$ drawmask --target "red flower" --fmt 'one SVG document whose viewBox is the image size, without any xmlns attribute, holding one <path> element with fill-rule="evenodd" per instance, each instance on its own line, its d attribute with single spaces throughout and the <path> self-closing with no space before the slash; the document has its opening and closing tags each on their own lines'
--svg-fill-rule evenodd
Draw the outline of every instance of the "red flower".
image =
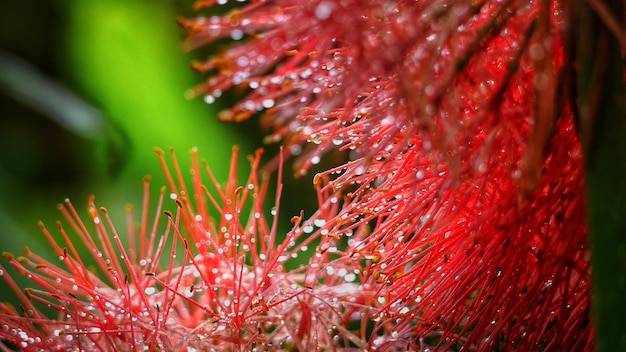
<svg viewBox="0 0 626 352">
<path fill-rule="evenodd" d="M 241 120 L 267 109 L 263 122 L 274 129 L 267 141 L 283 141 L 289 155 L 299 155 L 297 169 L 302 175 L 329 150 L 349 151 L 349 162 L 314 176 L 320 207 L 309 219 L 293 217 L 294 227 L 284 237 L 277 233 L 278 202 L 268 223 L 261 208 L 268 191 L 268 181 L 257 176 L 261 155 L 251 158 L 253 172 L 241 188 L 236 181 L 236 151 L 228 181 L 223 188 L 192 151 L 192 187 L 188 189 L 175 158 L 171 173 L 162 152 L 158 152 L 176 208 L 162 213 L 166 192 L 161 190 L 155 219 L 150 223 L 148 180 L 140 223 L 136 228 L 132 209 L 128 208 L 128 243 L 123 243 L 106 210 L 89 201 L 90 226 L 82 222 L 69 200 L 60 209 L 68 225 L 58 224 L 62 244 L 40 225 L 60 260 L 57 264 L 28 251 L 19 259 L 5 253 L 12 266 L 32 280 L 36 287 L 21 292 L 2 266 L 0 272 L 22 303 L 19 308 L 0 303 L 0 340 L 23 350 L 320 350 L 592 350 L 592 328 L 589 318 L 589 264 L 582 184 L 581 149 L 576 130 L 568 81 L 571 57 L 570 16 L 557 1 L 423 1 L 343 0 L 253 2 L 219 16 L 183 20 L 190 48 L 228 37 L 237 41 L 195 68 L 214 75 L 192 92 L 211 103 L 226 90 L 237 87 L 246 95 L 241 102 L 221 114 L 222 119 Z M 311 251 L 307 265 L 292 267 L 292 259 Z M 201 172 L 207 170 L 212 190 L 202 185 Z M 79 245 L 88 248 L 90 259 L 79 255 Z M 216 1 L 198 1 L 198 8 L 215 5 Z M 67 225 L 83 243 L 72 242 Z M 45 314 L 50 310 L 59 313 L 55 319 Z"/>
<path fill-rule="evenodd" d="M 442 350 L 465 348 L 481 350 L 590 350 L 593 332 L 589 320 L 589 263 L 582 186 L 581 149 L 575 126 L 570 91 L 571 41 L 569 9 L 557 1 L 487 1 L 467 2 L 441 1 L 254 1 L 224 15 L 180 20 L 187 32 L 190 49 L 227 37 L 237 40 L 217 55 L 193 65 L 196 70 L 213 73 L 207 82 L 191 91 L 211 103 L 227 89 L 238 88 L 246 97 L 219 116 L 226 120 L 243 120 L 264 109 L 263 122 L 274 129 L 267 141 L 282 141 L 290 155 L 299 155 L 297 169 L 303 174 L 330 149 L 350 151 L 350 161 L 314 177 L 321 198 L 319 215 L 326 223 L 317 233 L 345 246 L 342 254 L 362 263 L 366 281 L 379 291 L 381 308 L 372 318 L 376 322 L 366 338 L 371 348 L 388 349 L 393 347 L 420 350 L 434 346 Z M 212 6 L 215 1 L 197 1 L 197 8 Z M 378 333 L 391 328 L 391 334 Z"/>
<path fill-rule="evenodd" d="M 171 192 L 161 189 L 154 219 L 150 221 L 149 178 L 144 181 L 145 195 L 140 224 L 135 227 L 133 209 L 128 207 L 127 243 L 122 242 L 120 230 L 114 226 L 105 209 L 96 207 L 93 198 L 89 200 L 90 225 L 83 223 L 69 199 L 59 208 L 71 231 L 66 231 L 66 225 L 57 224 L 63 241 L 58 243 L 42 224 L 41 228 L 57 254 L 59 262 L 55 263 L 26 250 L 26 256 L 18 258 L 5 254 L 17 271 L 31 279 L 36 287 L 21 291 L 1 265 L 0 273 L 21 301 L 19 308 L 0 302 L 0 340 L 24 351 L 70 351 L 75 350 L 126 351 L 137 350 L 186 351 L 229 350 L 330 348 L 338 343 L 354 343 L 360 347 L 360 336 L 343 326 L 355 321 L 365 324 L 369 307 L 363 305 L 372 294 L 372 288 L 359 284 L 358 276 L 363 274 L 340 260 L 328 265 L 329 254 L 317 254 L 317 264 L 290 268 L 293 259 L 310 251 L 316 236 L 304 236 L 299 227 L 310 228 L 314 222 L 294 218 L 295 228 L 285 236 L 278 236 L 276 219 L 279 204 L 273 209 L 271 222 L 266 221 L 262 206 L 268 190 L 268 179 L 259 180 L 257 173 L 261 152 L 251 159 L 252 173 L 242 188 L 237 185 L 237 152 L 233 156 L 230 177 L 224 188 L 214 179 L 208 167 L 200 167 L 196 151 L 192 152 L 192 189 L 187 189 L 173 153 L 174 174 L 170 173 L 162 152 L 158 152 Z M 162 210 L 166 197 L 175 200 L 177 206 L 174 212 Z M 214 188 L 210 191 L 202 184 L 201 174 L 205 169 Z M 79 255 L 79 246 L 85 245 L 91 257 Z M 58 312 L 57 318 L 46 315 L 49 310 Z M 249 213 L 242 213 L 244 207 L 250 208 Z M 72 240 L 76 235 L 81 241 Z"/>
</svg>

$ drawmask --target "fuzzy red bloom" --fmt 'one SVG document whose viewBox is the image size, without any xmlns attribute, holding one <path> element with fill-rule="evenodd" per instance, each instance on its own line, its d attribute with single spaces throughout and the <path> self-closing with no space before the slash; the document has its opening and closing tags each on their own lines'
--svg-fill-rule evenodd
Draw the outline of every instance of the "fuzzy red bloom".
<svg viewBox="0 0 626 352">
<path fill-rule="evenodd" d="M 318 233 L 345 245 L 342 254 L 362 263 L 367 275 L 363 278 L 379 292 L 380 310 L 371 318 L 376 322 L 367 344 L 378 349 L 397 348 L 402 340 L 407 349 L 420 350 L 434 346 L 441 350 L 464 348 L 480 350 L 591 350 L 592 328 L 589 319 L 589 265 L 583 197 L 582 155 L 574 120 L 569 78 L 571 63 L 571 21 L 568 4 L 557 1 L 341 1 L 282 1 L 250 2 L 223 15 L 180 20 L 187 30 L 190 49 L 227 37 L 237 40 L 217 55 L 194 65 L 197 70 L 212 73 L 208 81 L 192 90 L 210 103 L 227 89 L 238 88 L 246 95 L 240 102 L 220 115 L 223 120 L 240 120 L 266 109 L 263 122 L 275 130 L 267 141 L 282 141 L 291 155 L 299 155 L 297 169 L 303 174 L 329 150 L 350 150 L 350 162 L 316 176 L 321 208 L 314 217 L 326 220 Z M 209 0 L 196 2 L 199 8 L 215 5 Z"/>
<path fill-rule="evenodd" d="M 135 226 L 132 208 L 128 208 L 127 243 L 123 243 L 118 229 L 114 226 L 105 209 L 96 207 L 93 198 L 89 200 L 90 223 L 83 223 L 69 199 L 59 208 L 73 234 L 59 222 L 58 229 L 63 240 L 59 243 L 42 224 L 41 229 L 58 255 L 59 263 L 52 262 L 27 250 L 25 257 L 18 258 L 5 254 L 17 271 L 31 279 L 35 287 L 21 291 L 4 268 L 0 266 L 0 273 L 21 300 L 19 308 L 0 302 L 0 347 L 6 349 L 2 342 L 25 351 L 155 351 L 262 350 L 323 349 L 340 344 L 362 346 L 360 335 L 345 328 L 349 322 L 367 320 L 368 307 L 361 308 L 372 294 L 372 288 L 360 284 L 354 269 L 336 260 L 332 270 L 327 267 L 329 255 L 318 255 L 318 266 L 288 267 L 295 257 L 306 253 L 315 236 L 303 237 L 299 227 L 314 227 L 313 222 L 294 217 L 295 228 L 285 236 L 277 236 L 277 206 L 273 208 L 271 222 L 267 221 L 262 208 L 268 189 L 267 179 L 259 180 L 257 173 L 261 153 L 250 159 L 253 171 L 242 188 L 237 185 L 237 153 L 233 156 L 231 174 L 224 188 L 217 183 L 207 166 L 201 168 L 195 150 L 192 154 L 192 189 L 187 189 L 177 162 L 173 158 L 174 174 L 170 173 L 162 152 L 158 151 L 171 191 L 161 190 L 154 220 L 149 221 L 149 181 L 144 180 L 145 197 L 139 225 Z M 166 195 L 176 202 L 176 212 L 162 211 Z M 210 191 L 202 184 L 201 174 L 205 169 L 214 188 Z M 91 257 L 78 254 L 83 244 Z M 49 317 L 49 311 L 57 312 L 59 316 Z M 334 271 L 344 272 L 340 280 Z M 250 213 L 242 213 L 244 206 L 250 209 Z M 81 241 L 71 240 L 76 235 Z"/>
</svg>

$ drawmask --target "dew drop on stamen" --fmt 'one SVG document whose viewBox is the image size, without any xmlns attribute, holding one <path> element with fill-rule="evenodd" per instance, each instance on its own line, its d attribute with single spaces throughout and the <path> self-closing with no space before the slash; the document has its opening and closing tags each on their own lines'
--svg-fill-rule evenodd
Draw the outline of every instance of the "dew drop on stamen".
<svg viewBox="0 0 626 352">
<path fill-rule="evenodd" d="M 206 95 L 204 98 L 204 102 L 207 104 L 213 104 L 215 101 L 216 100 L 214 96 L 210 95 Z"/>
<path fill-rule="evenodd" d="M 315 134 L 311 134 L 311 138 L 310 142 L 314 143 L 314 144 L 318 145 L 322 143 L 322 139 L 319 135 Z"/>
<path fill-rule="evenodd" d="M 275 104 L 275 103 L 274 99 L 266 99 L 262 101 L 262 106 L 267 109 L 272 108 Z"/>
<path fill-rule="evenodd" d="M 289 151 L 291 155 L 296 156 L 300 154 L 302 150 L 301 146 L 299 145 L 292 145 L 291 147 L 290 145 Z"/>
<path fill-rule="evenodd" d="M 230 35 L 233 40 L 239 40 L 243 38 L 244 34 L 244 33 L 242 30 L 238 29 L 231 31 Z"/>
<path fill-rule="evenodd" d="M 349 273 L 344 276 L 344 280 L 347 282 L 354 282 L 356 279 L 356 275 L 353 273 Z"/>
</svg>

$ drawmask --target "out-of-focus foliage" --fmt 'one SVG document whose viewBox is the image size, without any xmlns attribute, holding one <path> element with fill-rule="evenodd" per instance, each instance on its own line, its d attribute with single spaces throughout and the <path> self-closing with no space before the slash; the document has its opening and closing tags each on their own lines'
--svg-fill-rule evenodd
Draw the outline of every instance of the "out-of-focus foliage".
<svg viewBox="0 0 626 352">
<path fill-rule="evenodd" d="M 0 8 L 0 191 L 0 251 L 18 252 L 26 245 L 44 254 L 50 251 L 40 245 L 44 240 L 37 226 L 38 219 L 53 227 L 59 215 L 54 206 L 68 196 L 81 208 L 89 194 L 95 194 L 98 203 L 110 209 L 113 217 L 122 218 L 126 203 L 140 204 L 142 177 L 152 175 L 155 192 L 165 183 L 152 147 L 175 148 L 181 158 L 181 169 L 187 170 L 185 153 L 194 146 L 198 147 L 220 179 L 225 180 L 233 144 L 240 144 L 242 155 L 252 154 L 260 139 L 251 134 L 245 138 L 238 136 L 242 127 L 216 122 L 213 109 L 199 100 L 189 101 L 183 94 L 198 81 L 189 67 L 190 57 L 180 47 L 180 29 L 174 19 L 190 9 L 190 3 L 170 1 L 68 1 L 64 2 L 27 0 L 16 2 L 3 2 Z M 244 172 L 247 161 L 242 157 Z"/>
</svg>

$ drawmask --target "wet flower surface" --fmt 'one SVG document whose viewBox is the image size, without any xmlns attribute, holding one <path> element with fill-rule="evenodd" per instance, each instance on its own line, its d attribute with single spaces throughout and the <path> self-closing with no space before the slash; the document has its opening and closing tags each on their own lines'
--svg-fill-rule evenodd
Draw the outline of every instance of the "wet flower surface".
<svg viewBox="0 0 626 352">
<path fill-rule="evenodd" d="M 222 187 L 192 152 L 191 186 L 188 190 L 175 158 L 172 173 L 162 152 L 158 152 L 170 189 L 161 192 L 157 214 L 150 220 L 148 191 L 138 228 L 129 209 L 128 243 L 123 243 L 105 211 L 89 201 L 90 225 L 83 224 L 69 201 L 60 209 L 67 223 L 89 250 L 96 268 L 87 265 L 60 224 L 64 244 L 57 243 L 42 225 L 61 262 L 56 264 L 29 252 L 23 259 L 7 256 L 13 266 L 39 286 L 21 293 L 7 274 L 3 275 L 22 299 L 20 308 L 2 305 L 0 336 L 11 345 L 28 350 L 339 350 L 424 351 L 428 350 L 527 351 L 591 350 L 593 345 L 589 309 L 590 266 L 583 194 L 582 155 L 569 87 L 571 57 L 570 14 L 558 1 L 289 1 L 239 3 L 223 14 L 179 20 L 187 33 L 187 47 L 196 48 L 226 38 L 233 42 L 205 61 L 194 63 L 195 70 L 210 73 L 207 81 L 190 91 L 211 104 L 229 89 L 243 94 L 241 101 L 220 114 L 220 119 L 240 121 L 262 112 L 262 124 L 271 130 L 266 142 L 282 142 L 286 154 L 295 158 L 296 175 L 303 175 L 329 152 L 344 151 L 349 161 L 314 176 L 320 209 L 310 216 L 293 217 L 293 229 L 284 235 L 276 232 L 281 186 L 269 221 L 262 208 L 269 183 L 258 176 L 260 155 L 251 158 L 253 172 L 245 184 L 236 184 L 236 152 L 229 181 Z M 168 195 L 176 205 L 174 212 L 161 212 Z M 225 4 L 221 1 L 197 1 L 197 9 Z M 306 264 L 289 265 L 299 255 L 309 258 Z M 60 314 L 52 320 L 41 310 L 47 307 Z M 282 162 L 278 159 L 267 168 L 277 168 L 281 179 Z M 207 170 L 210 188 L 200 177 Z"/>
<path fill-rule="evenodd" d="M 192 189 L 187 188 L 174 158 L 174 174 L 170 174 L 162 151 L 158 152 L 169 182 L 169 191 L 162 187 L 155 216 L 149 214 L 149 180 L 145 179 L 145 199 L 138 227 L 132 209 L 128 208 L 128 243 L 123 243 L 118 233 L 123 230 L 113 224 L 104 208 L 97 208 L 92 198 L 89 202 L 90 221 L 82 222 L 69 199 L 59 208 L 67 223 L 57 225 L 64 241 L 58 243 L 42 224 L 41 228 L 58 255 L 58 262 L 49 261 L 27 250 L 24 257 L 5 255 L 18 272 L 30 278 L 37 287 L 20 291 L 2 267 L 0 271 L 22 300 L 19 309 L 3 303 L 0 307 L 0 335 L 5 342 L 23 350 L 38 351 L 104 350 L 108 351 L 151 350 L 173 351 L 244 350 L 330 348 L 340 341 L 360 340 L 356 334 L 334 324 L 339 322 L 366 321 L 373 307 L 364 304 L 374 289 L 358 281 L 359 271 L 337 262 L 328 266 L 328 257 L 318 253 L 319 264 L 287 269 L 288 264 L 299 255 L 306 255 L 316 237 L 307 235 L 299 228 L 315 226 L 312 221 L 294 218 L 294 229 L 285 236 L 278 237 L 276 231 L 277 207 L 273 208 L 269 222 L 262 208 L 269 186 L 267 179 L 260 180 L 257 174 L 261 152 L 251 159 L 253 172 L 244 185 L 236 185 L 237 152 L 233 157 L 231 176 L 225 186 L 220 186 L 206 167 L 201 167 L 196 152 L 192 152 Z M 78 255 L 76 235 L 91 253 L 89 258 Z M 202 183 L 201 175 L 206 169 L 214 189 L 210 192 Z M 162 211 L 165 201 L 176 202 L 176 212 Z M 55 319 L 45 314 L 51 310 L 59 313 Z M 314 278 L 315 285 L 304 285 L 308 277 Z M 241 213 L 245 205 L 250 208 L 249 213 Z"/>
<path fill-rule="evenodd" d="M 582 154 L 574 120 L 570 90 L 571 40 L 569 7 L 556 1 L 485 1 L 471 2 L 435 1 L 259 1 L 236 8 L 224 15 L 180 20 L 189 33 L 188 42 L 190 49 L 229 36 L 235 41 L 218 54 L 194 65 L 197 70 L 211 73 L 209 80 L 192 90 L 210 104 L 227 89 L 237 89 L 245 94 L 241 102 L 220 114 L 223 119 L 241 120 L 263 110 L 263 122 L 273 130 L 267 142 L 281 141 L 296 159 L 297 172 L 303 174 L 328 151 L 337 149 L 349 152 L 349 161 L 313 178 L 320 195 L 320 214 L 324 214 L 326 235 L 348 244 L 345 254 L 353 258 L 370 258 L 368 280 L 378 287 L 383 307 L 373 318 L 377 326 L 394 325 L 394 335 L 370 336 L 370 346 L 385 349 L 402 339 L 415 350 L 433 346 L 439 349 L 532 350 L 591 349 L 592 337 L 589 319 L 589 259 L 583 199 Z M 215 5 L 213 1 L 198 1 L 198 8 Z M 360 233 L 358 241 L 349 236 Z"/>
</svg>

